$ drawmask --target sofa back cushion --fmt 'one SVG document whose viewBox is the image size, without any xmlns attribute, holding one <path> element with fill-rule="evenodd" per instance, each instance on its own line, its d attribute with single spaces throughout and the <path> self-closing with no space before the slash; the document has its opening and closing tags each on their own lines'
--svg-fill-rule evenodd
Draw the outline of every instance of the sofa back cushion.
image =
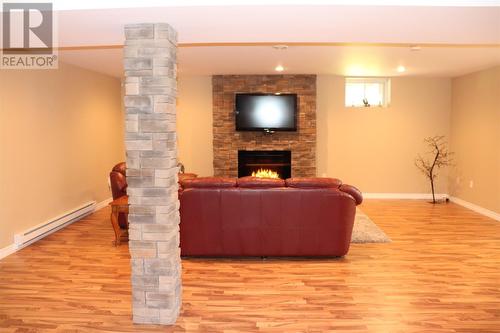
<svg viewBox="0 0 500 333">
<path fill-rule="evenodd" d="M 286 181 L 286 187 L 297 188 L 337 188 L 343 183 L 339 179 L 333 178 L 306 177 L 298 177 L 294 178 L 288 178 Z"/>
<path fill-rule="evenodd" d="M 236 179 L 232 178 L 218 177 L 197 177 L 199 178 L 185 179 L 181 181 L 181 185 L 184 189 L 193 188 L 227 188 L 236 187 L 237 183 Z"/>
<path fill-rule="evenodd" d="M 180 199 L 180 245 L 182 255 L 205 256 L 344 256 L 349 248 L 355 212 L 355 201 L 349 194 L 334 189 L 325 188 L 321 189 L 273 188 L 259 189 L 238 187 L 223 189 L 194 189 L 184 191 Z"/>
<path fill-rule="evenodd" d="M 126 163 L 124 162 L 120 162 L 113 167 L 112 171 L 114 172 L 118 172 L 125 176 L 126 174 Z"/>
<path fill-rule="evenodd" d="M 178 176 L 178 181 L 180 185 L 182 182 L 183 181 L 189 179 L 197 178 L 197 174 L 191 173 L 179 173 Z"/>
<path fill-rule="evenodd" d="M 265 188 L 272 188 L 285 187 L 285 182 L 283 179 L 263 178 L 254 177 L 248 176 L 250 177 L 243 177 L 238 179 L 238 187 L 245 188 L 258 188 L 256 189 Z"/>
<path fill-rule="evenodd" d="M 127 194 L 127 182 L 125 174 L 121 172 L 117 171 L 111 171 L 109 176 L 112 193 L 113 200 L 117 199 L 118 198 Z"/>
</svg>

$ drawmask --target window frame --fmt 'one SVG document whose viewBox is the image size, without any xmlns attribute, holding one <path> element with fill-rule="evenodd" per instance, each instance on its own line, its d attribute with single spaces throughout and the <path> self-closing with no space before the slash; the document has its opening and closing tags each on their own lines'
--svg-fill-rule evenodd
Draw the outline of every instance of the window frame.
<svg viewBox="0 0 500 333">
<path fill-rule="evenodd" d="M 379 107 L 385 108 L 390 106 L 390 102 L 391 82 L 390 78 L 386 77 L 345 77 L 344 84 L 344 107 L 349 108 L 370 108 Z M 347 105 L 347 83 L 361 83 L 365 85 L 368 84 L 375 84 L 373 83 L 381 84 L 382 88 L 382 104 L 366 106 L 362 104 L 360 105 Z M 364 94 L 363 98 L 366 98 L 366 87 L 364 87 Z"/>
</svg>

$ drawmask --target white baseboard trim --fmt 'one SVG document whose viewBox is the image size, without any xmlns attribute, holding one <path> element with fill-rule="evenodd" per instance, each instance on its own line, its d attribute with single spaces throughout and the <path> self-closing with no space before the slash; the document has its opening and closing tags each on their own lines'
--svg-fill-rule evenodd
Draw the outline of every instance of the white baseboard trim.
<svg viewBox="0 0 500 333">
<path fill-rule="evenodd" d="M 15 252 L 16 252 L 16 249 L 15 244 L 12 244 L 0 249 L 0 260 L 6 257 Z"/>
<path fill-rule="evenodd" d="M 21 249 L 25 246 L 27 246 L 43 238 L 51 233 L 55 232 L 65 227 L 70 224 L 75 222 L 88 215 L 94 212 L 107 206 L 112 200 L 112 198 L 108 198 L 98 203 L 93 205 L 93 209 L 90 211 L 83 214 L 75 219 L 61 224 L 61 226 L 57 226 L 42 235 L 38 237 L 34 237 L 33 241 L 30 242 L 23 246 L 20 246 L 15 242 L 1 249 L 0 250 L 0 260 L 8 256 Z M 47 222 L 34 227 L 33 229 L 42 228 Z M 60 217 L 57 217 L 53 219 L 54 221 Z M 69 212 L 65 214 L 70 214 Z"/>
<path fill-rule="evenodd" d="M 486 216 L 495 220 L 500 221 L 500 214 L 496 212 L 487 209 L 472 203 L 464 200 L 457 197 L 450 197 L 450 201 L 464 207 L 469 209 L 482 215 Z"/>
<path fill-rule="evenodd" d="M 432 194 L 428 193 L 363 193 L 363 198 L 370 199 L 399 199 L 420 200 L 432 200 Z M 448 194 L 435 194 L 436 199 L 445 199 L 449 197 Z"/>
<path fill-rule="evenodd" d="M 96 204 L 95 211 L 99 210 L 109 205 L 109 203 L 113 201 L 112 197 L 111 197 L 109 198 L 108 198 Z"/>
<path fill-rule="evenodd" d="M 447 194 L 435 194 L 436 199 L 448 199 L 452 202 L 469 209 L 482 215 L 486 216 L 495 220 L 500 221 L 500 213 L 495 212 L 482 207 L 464 200 L 457 197 L 450 196 Z M 363 198 L 368 199 L 401 199 L 424 200 L 432 200 L 432 194 L 428 193 L 363 193 Z"/>
</svg>

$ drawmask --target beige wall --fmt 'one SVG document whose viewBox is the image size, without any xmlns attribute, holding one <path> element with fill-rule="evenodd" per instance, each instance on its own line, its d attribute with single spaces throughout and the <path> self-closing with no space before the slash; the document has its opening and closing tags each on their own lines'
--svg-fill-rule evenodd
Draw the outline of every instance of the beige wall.
<svg viewBox="0 0 500 333">
<path fill-rule="evenodd" d="M 319 176 L 337 177 L 360 188 L 363 192 L 378 193 L 431 193 L 428 182 L 415 166 L 414 161 L 417 154 L 428 151 L 422 141 L 425 137 L 437 135 L 449 136 L 449 127 L 451 95 L 450 79 L 440 78 L 391 78 L 391 105 L 386 108 L 344 108 L 344 78 L 339 76 L 319 75 L 317 84 L 318 148 L 317 163 Z M 436 193 L 447 193 L 447 170 L 440 173 Z"/>
<path fill-rule="evenodd" d="M 324 175 L 340 178 L 359 187 L 363 192 L 410 193 L 429 193 L 430 189 L 427 180 L 414 166 L 414 160 L 417 154 L 427 150 L 422 141 L 425 137 L 435 135 L 449 135 L 449 126 L 451 103 L 451 79 L 431 78 L 392 78 L 392 100 L 390 108 L 344 108 L 344 78 L 339 76 L 319 75 L 317 83 L 317 167 L 319 177 Z M 186 165 L 186 170 L 206 175 L 212 175 L 212 90 L 210 76 L 193 76 L 179 79 L 178 126 L 180 160 Z M 447 173 L 445 169 L 440 176 L 437 188 L 438 193 L 447 193 Z"/>
<path fill-rule="evenodd" d="M 178 136 L 178 153 L 179 161 L 185 165 L 185 171 L 196 173 L 201 176 L 209 176 L 213 175 L 213 142 L 212 119 L 212 81 L 211 76 L 181 76 L 178 80 L 177 124 Z"/>
<path fill-rule="evenodd" d="M 108 173 L 114 163 L 124 160 L 123 118 L 120 80 L 70 65 L 60 64 L 60 69 L 54 70 L 22 71 L 18 70 L 0 71 L 0 249 L 12 243 L 14 234 L 21 232 L 91 200 L 102 201 L 111 196 L 108 186 Z"/>
<path fill-rule="evenodd" d="M 474 73 L 453 79 L 452 84 L 452 95 L 451 138 L 452 149 L 455 153 L 455 166 L 451 174 L 450 189 L 452 195 L 500 214 L 500 66 L 483 71 Z M 474 187 L 469 187 L 472 180 Z"/>
<path fill-rule="evenodd" d="M 499 98 L 500 66 L 489 70 L 467 75 L 453 80 L 433 78 L 392 78 L 392 105 L 387 109 L 344 108 L 344 78 L 339 76 L 319 75 L 317 83 L 317 161 L 318 175 L 338 177 L 357 186 L 364 192 L 410 193 L 429 192 L 428 183 L 413 165 L 415 155 L 426 150 L 422 138 L 432 135 L 450 135 L 450 117 L 451 121 L 451 148 L 456 154 L 456 166 L 450 173 L 450 190 L 453 195 L 500 213 L 500 117 Z M 12 243 L 14 235 L 89 200 L 102 201 L 110 196 L 107 181 L 109 169 L 116 162 L 124 159 L 122 101 L 119 80 L 70 65 L 61 64 L 58 71 L 0 71 L 0 248 Z M 210 76 L 180 76 L 178 83 L 178 131 L 179 160 L 185 164 L 187 172 L 193 172 L 203 175 L 213 175 L 212 112 L 212 84 Z M 446 170 L 440 175 L 437 192 L 448 193 Z M 473 188 L 468 187 L 471 180 L 475 183 Z"/>
</svg>

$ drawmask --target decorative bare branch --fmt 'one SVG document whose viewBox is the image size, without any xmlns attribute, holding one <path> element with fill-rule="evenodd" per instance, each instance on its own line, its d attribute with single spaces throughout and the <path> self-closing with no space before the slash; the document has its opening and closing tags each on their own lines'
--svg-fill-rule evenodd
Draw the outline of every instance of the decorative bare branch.
<svg viewBox="0 0 500 333">
<path fill-rule="evenodd" d="M 430 160 L 423 157 L 419 154 L 416 159 L 415 162 L 416 167 L 430 180 L 433 200 L 433 203 L 436 203 L 434 187 L 434 183 L 438 175 L 438 170 L 441 168 L 452 164 L 453 158 L 453 153 L 448 151 L 447 143 L 444 136 L 435 136 L 424 139 L 425 144 L 429 147 L 428 155 L 429 154 L 434 157 Z"/>
</svg>

